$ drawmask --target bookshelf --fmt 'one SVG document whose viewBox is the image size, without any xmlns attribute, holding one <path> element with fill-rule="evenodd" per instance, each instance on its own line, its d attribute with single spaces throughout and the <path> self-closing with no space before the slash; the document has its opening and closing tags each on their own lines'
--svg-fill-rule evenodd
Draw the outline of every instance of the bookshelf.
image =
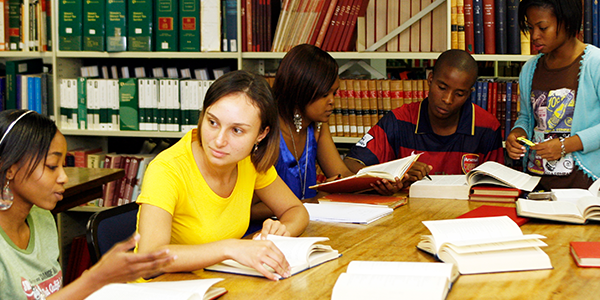
<svg viewBox="0 0 600 300">
<path fill-rule="evenodd" d="M 87 51 L 58 51 L 58 13 L 54 13 L 52 21 L 52 36 L 53 46 L 51 52 L 6 51 L 0 52 L 0 60 L 4 61 L 27 58 L 43 58 L 45 64 L 52 64 L 54 91 L 54 106 L 52 110 L 55 116 L 59 115 L 60 108 L 59 106 L 60 92 L 58 84 L 61 78 L 77 78 L 80 74 L 80 68 L 84 65 L 84 61 L 107 60 L 125 61 L 131 59 L 142 59 L 168 61 L 179 60 L 192 62 L 203 61 L 232 60 L 238 69 L 244 69 L 260 73 L 269 70 L 276 69 L 279 61 L 284 56 L 286 52 L 242 52 L 240 46 L 237 52 L 109 52 Z M 73 130 L 61 129 L 64 135 L 68 137 L 71 143 L 83 140 L 87 143 L 97 141 L 103 148 L 107 144 L 106 140 L 115 137 L 168 138 L 180 138 L 184 134 L 180 132 L 140 131 L 111 131 Z M 439 56 L 440 52 L 393 52 L 364 51 L 360 52 L 329 52 L 334 58 L 342 63 L 349 60 L 363 60 L 380 70 L 385 67 L 385 61 L 389 59 L 434 59 Z M 478 61 L 490 61 L 496 64 L 500 62 L 521 62 L 529 59 L 531 55 L 493 55 L 477 54 L 472 56 Z M 439 5 L 446 5 L 447 21 L 447 45 L 450 46 L 451 0 L 446 0 Z M 240 0 L 237 4 L 238 45 L 241 43 L 242 24 L 241 7 Z M 348 144 L 356 142 L 359 138 L 353 137 L 333 137 L 336 143 Z M 58 1 L 52 1 L 53 12 L 58 12 Z"/>
</svg>

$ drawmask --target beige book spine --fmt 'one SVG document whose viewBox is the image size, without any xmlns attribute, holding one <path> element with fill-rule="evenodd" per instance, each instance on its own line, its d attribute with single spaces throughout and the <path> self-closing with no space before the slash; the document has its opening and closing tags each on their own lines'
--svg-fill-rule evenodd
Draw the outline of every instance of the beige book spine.
<svg viewBox="0 0 600 300">
<path fill-rule="evenodd" d="M 404 91 L 404 99 L 403 103 L 405 104 L 412 103 L 413 95 L 412 84 L 411 80 L 403 80 L 402 84 Z"/>
<path fill-rule="evenodd" d="M 351 94 L 353 95 L 354 99 L 355 108 L 354 109 L 356 117 L 356 136 L 363 136 L 364 134 L 364 124 L 362 114 L 363 116 L 362 100 L 360 97 L 361 93 L 359 92 L 361 91 L 360 86 L 360 80 L 354 80 L 352 81 L 353 87 Z M 350 98 L 350 92 L 349 94 L 349 100 Z"/>
<path fill-rule="evenodd" d="M 401 81 L 403 80 L 393 80 L 390 82 L 391 98 L 391 108 L 394 109 L 403 105 L 403 82 L 406 82 L 407 80 Z"/>
</svg>

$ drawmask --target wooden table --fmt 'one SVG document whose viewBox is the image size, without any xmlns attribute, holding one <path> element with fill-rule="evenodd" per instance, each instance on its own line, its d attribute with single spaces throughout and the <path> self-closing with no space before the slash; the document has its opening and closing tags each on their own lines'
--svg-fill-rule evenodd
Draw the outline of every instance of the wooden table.
<svg viewBox="0 0 600 300">
<path fill-rule="evenodd" d="M 102 197 L 102 184 L 124 177 L 125 173 L 123 169 L 95 168 L 84 168 L 66 167 L 65 171 L 69 179 L 68 183 L 65 186 L 65 190 L 63 200 L 59 201 L 55 208 L 52 211 L 55 215 L 71 208 L 88 202 L 95 199 Z"/>
<path fill-rule="evenodd" d="M 483 204 L 494 205 L 503 205 L 494 203 L 480 203 L 457 200 L 409 199 L 408 204 L 395 210 L 393 214 L 368 225 L 340 224 L 315 222 L 311 221 L 303 236 L 322 236 L 331 238 L 328 244 L 343 254 L 340 258 L 280 281 L 274 282 L 261 278 L 206 271 L 165 274 L 155 279 L 161 281 L 182 280 L 202 278 L 225 278 L 215 286 L 225 287 L 229 292 L 219 299 L 330 299 L 333 287 L 339 275 L 345 271 L 351 260 L 408 261 L 427 262 L 436 261 L 432 256 L 416 249 L 421 235 L 430 233 L 420 221 L 454 218 Z M 545 270 L 469 275 L 461 275 L 446 299 L 591 299 L 600 295 L 600 268 L 577 268 L 569 252 L 569 241 L 600 241 L 600 224 L 574 225 L 538 220 L 532 220 L 521 227 L 525 234 L 535 233 L 545 235 L 548 246 L 542 248 L 550 257 L 554 270 Z"/>
</svg>

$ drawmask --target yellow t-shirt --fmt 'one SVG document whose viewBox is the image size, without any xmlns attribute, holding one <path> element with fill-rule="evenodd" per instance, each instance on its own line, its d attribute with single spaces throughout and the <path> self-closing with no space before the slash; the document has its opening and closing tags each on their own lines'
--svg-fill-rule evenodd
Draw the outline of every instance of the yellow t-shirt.
<svg viewBox="0 0 600 300">
<path fill-rule="evenodd" d="M 271 184 L 278 176 L 273 166 L 265 173 L 258 173 L 254 167 L 249 156 L 237 163 L 238 177 L 233 191 L 229 197 L 225 198 L 219 196 L 212 191 L 204 179 L 197 166 L 192 153 L 191 142 L 197 138 L 196 129 L 189 132 L 178 142 L 168 149 L 160 153 L 148 166 L 142 184 L 141 193 L 136 202 L 154 205 L 167 211 L 173 216 L 171 234 L 171 244 L 202 244 L 230 238 L 241 238 L 248 228 L 252 198 L 254 190 L 263 188 Z"/>
</svg>

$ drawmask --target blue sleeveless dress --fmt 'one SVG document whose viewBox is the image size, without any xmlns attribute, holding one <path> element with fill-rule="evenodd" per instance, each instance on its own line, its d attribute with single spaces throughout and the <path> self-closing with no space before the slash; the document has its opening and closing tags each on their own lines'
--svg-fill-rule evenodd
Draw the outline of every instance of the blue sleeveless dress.
<svg viewBox="0 0 600 300">
<path fill-rule="evenodd" d="M 278 174 L 282 179 L 299 199 L 302 199 L 302 187 L 304 187 L 304 198 L 311 198 L 316 196 L 316 191 L 308 188 L 308 187 L 316 184 L 316 166 L 317 144 L 314 134 L 314 122 L 308 126 L 307 139 L 308 147 L 305 145 L 303 149 L 297 149 L 298 153 L 303 152 L 298 162 L 288 148 L 284 139 L 280 131 L 280 151 L 278 160 L 275 167 Z M 306 182 L 304 185 L 305 175 L 305 169 L 306 171 Z M 300 168 L 298 168 L 298 163 L 299 162 Z"/>
</svg>

